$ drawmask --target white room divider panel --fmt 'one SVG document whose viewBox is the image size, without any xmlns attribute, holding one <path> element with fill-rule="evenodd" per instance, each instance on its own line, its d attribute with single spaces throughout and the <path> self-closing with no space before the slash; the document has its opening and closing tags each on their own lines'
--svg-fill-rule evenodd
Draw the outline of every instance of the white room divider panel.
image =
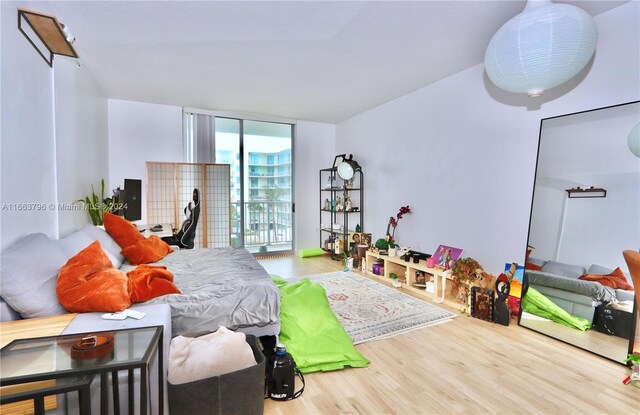
<svg viewBox="0 0 640 415">
<path fill-rule="evenodd" d="M 230 166 L 226 164 L 146 162 L 147 214 L 149 226 L 162 223 L 170 223 L 177 229 L 185 219 L 184 209 L 193 198 L 193 189 L 198 188 L 200 195 L 200 214 L 196 230 L 195 247 L 220 247 L 229 246 L 231 241 L 230 212 Z"/>
</svg>

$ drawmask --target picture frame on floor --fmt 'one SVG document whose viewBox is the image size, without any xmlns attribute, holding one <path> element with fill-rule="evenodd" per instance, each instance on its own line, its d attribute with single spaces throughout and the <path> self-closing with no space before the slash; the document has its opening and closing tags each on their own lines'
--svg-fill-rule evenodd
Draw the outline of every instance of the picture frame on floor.
<svg viewBox="0 0 640 415">
<path fill-rule="evenodd" d="M 493 321 L 495 295 L 494 294 L 494 290 L 486 289 L 475 286 L 471 288 L 471 315 L 472 317 L 487 321 Z"/>
</svg>

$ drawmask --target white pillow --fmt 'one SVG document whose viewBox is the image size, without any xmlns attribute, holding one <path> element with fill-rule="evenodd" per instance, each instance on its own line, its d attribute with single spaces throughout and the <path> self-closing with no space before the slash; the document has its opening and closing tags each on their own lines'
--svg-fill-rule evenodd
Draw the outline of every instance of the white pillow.
<svg viewBox="0 0 640 415">
<path fill-rule="evenodd" d="M 50 239 L 43 232 L 24 236 L 14 243 L 0 254 L 0 293 L 9 306 L 24 318 L 42 317 L 67 313 L 58 301 L 56 294 L 56 287 L 58 272 L 68 259 L 55 241 Z"/>
<path fill-rule="evenodd" d="M 63 238 L 56 241 L 56 242 L 63 252 L 68 259 L 74 256 L 92 243 L 94 241 L 87 234 L 80 232 L 74 232 Z"/>
<path fill-rule="evenodd" d="M 169 352 L 169 359 L 167 381 L 172 384 L 183 384 L 229 373 L 256 365 L 256 361 L 251 346 L 247 343 L 245 334 L 241 332 L 234 332 L 224 327 L 220 327 L 216 332 L 194 338 L 178 336 L 171 340 Z"/>
<path fill-rule="evenodd" d="M 585 274 L 586 270 L 583 266 L 568 264 L 555 261 L 548 261 L 542 266 L 541 271 L 546 272 L 577 279 L 584 274 Z"/>
</svg>

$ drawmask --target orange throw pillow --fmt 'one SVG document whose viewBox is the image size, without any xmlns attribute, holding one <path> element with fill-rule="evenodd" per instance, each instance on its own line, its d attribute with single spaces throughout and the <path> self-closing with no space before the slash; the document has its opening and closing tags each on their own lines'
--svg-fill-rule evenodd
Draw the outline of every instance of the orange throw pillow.
<svg viewBox="0 0 640 415">
<path fill-rule="evenodd" d="M 56 289 L 56 294 L 61 305 L 69 312 L 111 312 L 122 311 L 131 305 L 127 289 L 127 279 L 124 273 L 113 267 L 112 263 L 101 247 L 99 241 L 95 241 L 70 259 L 59 271 Z"/>
<path fill-rule="evenodd" d="M 169 294 L 181 294 L 181 291 L 177 288 L 173 282 L 173 274 L 164 266 L 141 265 L 132 270 L 127 273 L 128 283 L 128 289 L 130 298 L 133 303 L 147 301 L 156 297 Z"/>
<path fill-rule="evenodd" d="M 121 252 L 123 256 L 127 259 L 129 263 L 133 265 L 153 263 L 163 258 L 174 250 L 165 242 L 158 237 L 153 235 L 148 238 L 144 238 L 135 244 L 123 249 Z"/>
<path fill-rule="evenodd" d="M 633 290 L 634 288 L 627 281 L 623 273 L 619 267 L 609 274 L 604 275 L 590 274 L 586 274 L 579 277 L 580 280 L 593 281 L 598 282 L 603 285 L 616 289 L 629 290 Z"/>
<path fill-rule="evenodd" d="M 143 235 L 140 232 L 133 224 L 122 217 L 106 212 L 104 214 L 104 223 L 105 229 L 110 236 L 117 242 L 120 247 L 124 249 L 145 239 Z"/>
</svg>

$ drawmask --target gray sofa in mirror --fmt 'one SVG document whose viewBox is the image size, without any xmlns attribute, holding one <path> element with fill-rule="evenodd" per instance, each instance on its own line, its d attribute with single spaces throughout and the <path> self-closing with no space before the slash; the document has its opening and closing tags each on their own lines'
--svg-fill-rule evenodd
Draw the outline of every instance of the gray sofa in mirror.
<svg viewBox="0 0 640 415">
<path fill-rule="evenodd" d="M 627 137 L 640 120 L 640 101 L 548 118 L 541 120 L 538 155 L 533 195 L 528 245 L 534 249 L 527 256 L 523 293 L 523 303 L 527 297 L 529 288 L 533 288 L 555 307 L 589 322 L 585 330 L 569 327 L 547 318 L 521 310 L 518 324 L 621 363 L 632 350 L 636 335 L 637 315 L 633 289 L 608 286 L 599 282 L 580 279 L 583 274 L 607 275 L 619 267 L 624 275 L 625 282 L 633 285 L 622 252 L 626 249 L 638 249 L 640 242 L 640 160 L 627 146 Z M 616 326 L 616 334 L 598 329 L 604 311 Z M 569 190 L 589 189 L 593 186 L 606 192 L 580 192 L 571 196 Z"/>
</svg>

